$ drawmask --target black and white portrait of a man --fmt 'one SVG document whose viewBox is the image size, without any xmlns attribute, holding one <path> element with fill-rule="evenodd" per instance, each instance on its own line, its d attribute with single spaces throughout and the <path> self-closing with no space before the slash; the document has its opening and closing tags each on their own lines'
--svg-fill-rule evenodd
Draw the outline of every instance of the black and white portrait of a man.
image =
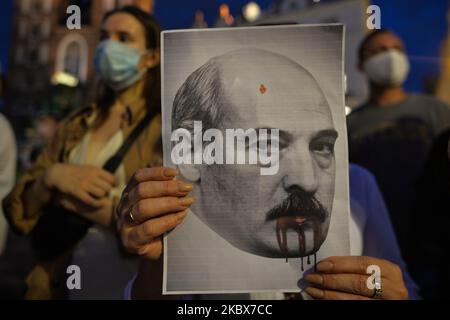
<svg viewBox="0 0 450 320">
<path fill-rule="evenodd" d="M 228 30 L 189 31 L 164 33 L 163 40 L 163 135 L 165 164 L 177 167 L 183 179 L 195 185 L 192 195 L 196 200 L 185 223 L 167 236 L 165 242 L 165 291 L 169 293 L 192 292 L 298 291 L 297 282 L 304 270 L 313 267 L 318 257 L 348 253 L 348 195 L 345 126 L 343 96 L 342 25 L 322 26 L 287 26 L 247 28 Z"/>
</svg>

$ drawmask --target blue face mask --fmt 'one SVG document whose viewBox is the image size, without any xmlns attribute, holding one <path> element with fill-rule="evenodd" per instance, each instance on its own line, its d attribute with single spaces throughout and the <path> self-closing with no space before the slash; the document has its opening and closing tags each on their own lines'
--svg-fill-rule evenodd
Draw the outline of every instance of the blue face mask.
<svg viewBox="0 0 450 320">
<path fill-rule="evenodd" d="M 138 66 L 141 56 L 143 53 L 137 49 L 133 48 L 114 40 L 104 40 L 97 47 L 94 59 L 94 65 L 96 70 L 105 83 L 109 85 L 114 91 L 119 91 L 129 87 L 141 79 L 147 70 L 145 69 L 139 70 Z"/>
</svg>

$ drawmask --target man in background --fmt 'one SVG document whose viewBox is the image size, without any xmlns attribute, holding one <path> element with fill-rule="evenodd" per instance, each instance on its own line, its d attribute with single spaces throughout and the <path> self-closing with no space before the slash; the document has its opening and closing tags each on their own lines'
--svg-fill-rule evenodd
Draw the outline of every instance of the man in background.
<svg viewBox="0 0 450 320">
<path fill-rule="evenodd" d="M 409 64 L 404 45 L 400 38 L 391 31 L 385 29 L 381 29 L 368 34 L 361 44 L 358 52 L 359 60 L 359 69 L 366 74 L 369 82 L 370 90 L 368 101 L 353 111 L 348 117 L 348 125 L 350 160 L 367 168 L 375 175 L 386 201 L 402 253 L 407 261 L 416 254 L 412 239 L 418 236 L 411 232 L 412 219 L 411 214 L 415 185 L 432 142 L 440 133 L 450 126 L 450 108 L 444 103 L 430 96 L 408 94 L 402 86 L 408 76 Z"/>
</svg>

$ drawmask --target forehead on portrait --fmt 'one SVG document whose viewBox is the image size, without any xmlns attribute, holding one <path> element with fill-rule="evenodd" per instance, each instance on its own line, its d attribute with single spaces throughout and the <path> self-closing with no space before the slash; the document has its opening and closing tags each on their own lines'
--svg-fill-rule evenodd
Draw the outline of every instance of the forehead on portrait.
<svg viewBox="0 0 450 320">
<path fill-rule="evenodd" d="M 236 109 L 254 111 L 259 106 L 263 106 L 265 101 L 272 102 L 272 98 L 277 98 L 288 95 L 301 96 L 302 101 L 296 101 L 295 109 L 317 111 L 331 117 L 331 110 L 322 89 L 313 75 L 305 68 L 298 63 L 285 56 L 265 50 L 253 48 L 242 48 L 212 58 L 196 70 L 189 76 L 178 90 L 174 100 L 172 112 L 172 129 L 180 128 L 193 129 L 193 120 L 202 121 L 204 130 L 211 128 L 221 128 L 225 119 L 231 121 L 233 116 L 243 116 L 236 113 Z M 246 116 L 253 119 L 253 123 L 257 123 L 258 119 L 252 113 Z M 247 105 L 236 105 L 236 102 L 245 102 Z M 272 109 L 276 112 L 277 104 L 273 104 Z"/>
</svg>

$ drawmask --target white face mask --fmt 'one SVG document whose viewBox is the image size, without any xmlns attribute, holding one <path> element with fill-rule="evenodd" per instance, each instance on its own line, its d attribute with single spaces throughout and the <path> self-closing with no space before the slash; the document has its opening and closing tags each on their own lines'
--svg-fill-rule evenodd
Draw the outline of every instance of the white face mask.
<svg viewBox="0 0 450 320">
<path fill-rule="evenodd" d="M 408 75 L 410 67 L 408 59 L 406 55 L 400 51 L 395 49 L 390 49 L 388 50 L 370 57 L 363 65 L 364 71 L 372 83 L 386 87 L 397 87 L 402 85 L 405 81 Z"/>
</svg>

